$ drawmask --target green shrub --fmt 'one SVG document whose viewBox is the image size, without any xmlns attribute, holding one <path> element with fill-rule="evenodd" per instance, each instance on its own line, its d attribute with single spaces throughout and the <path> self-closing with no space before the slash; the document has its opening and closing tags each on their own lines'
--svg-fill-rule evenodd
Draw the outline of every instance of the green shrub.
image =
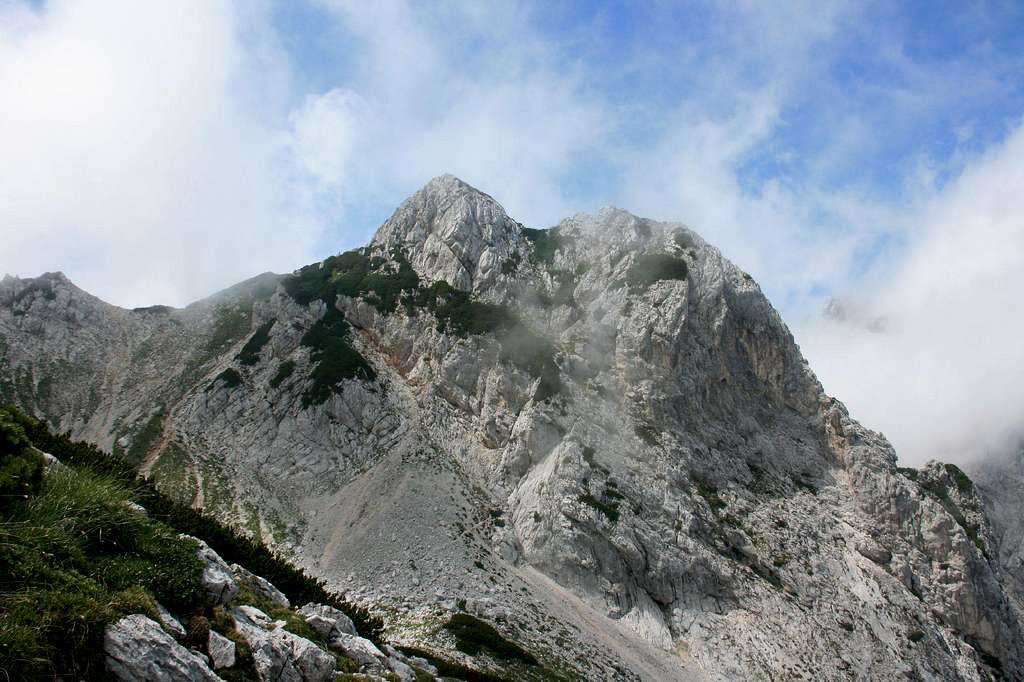
<svg viewBox="0 0 1024 682">
<path fill-rule="evenodd" d="M 275 376 L 271 379 L 270 384 L 271 387 L 276 389 L 293 374 L 296 366 L 295 362 L 291 360 L 288 360 L 281 363 Z"/>
<path fill-rule="evenodd" d="M 658 446 L 660 443 L 658 432 L 654 426 L 649 421 L 642 421 L 634 425 L 634 431 L 639 438 L 648 445 L 653 446 Z"/>
<path fill-rule="evenodd" d="M 163 420 L 165 412 L 165 408 L 161 405 L 156 412 L 149 418 L 144 426 L 132 437 L 131 444 L 125 455 L 129 460 L 135 463 L 141 463 L 145 457 L 151 444 L 159 437 L 163 429 Z"/>
<path fill-rule="evenodd" d="M 917 469 L 908 467 L 898 467 L 897 472 L 913 481 L 917 481 L 919 473 Z"/>
<path fill-rule="evenodd" d="M 471 656 L 475 656 L 482 652 L 504 661 L 519 661 L 529 665 L 537 665 L 537 659 L 514 642 L 508 640 L 489 624 L 465 613 L 459 613 L 453 615 L 445 626 L 454 636 L 456 640 L 456 647 L 462 652 Z"/>
<path fill-rule="evenodd" d="M 17 415 L 7 408 L 0 408 L 0 510 L 16 500 L 25 498 L 38 490 L 43 478 L 44 461 L 41 455 L 34 450 Z"/>
<path fill-rule="evenodd" d="M 527 240 L 531 242 L 533 249 L 530 257 L 535 263 L 549 265 L 553 263 L 555 253 L 564 244 L 564 240 L 559 233 L 557 227 L 546 230 L 523 228 L 522 233 Z"/>
<path fill-rule="evenodd" d="M 698 494 L 705 499 L 714 514 L 723 509 L 728 505 L 719 495 L 717 487 L 713 484 L 700 478 L 694 478 L 693 483 Z"/>
<path fill-rule="evenodd" d="M 618 502 L 607 502 L 597 499 L 588 492 L 578 497 L 579 501 L 593 508 L 602 514 L 613 524 L 617 523 L 619 517 Z"/>
<path fill-rule="evenodd" d="M 303 395 L 303 407 L 325 402 L 342 379 L 372 379 L 376 376 L 371 366 L 346 340 L 348 324 L 335 305 L 337 296 L 362 297 L 383 312 L 394 312 L 400 303 L 411 315 L 420 309 L 429 310 L 437 318 L 437 330 L 461 337 L 488 334 L 502 335 L 502 358 L 542 380 L 535 399 L 544 400 L 558 393 L 561 387 L 552 345 L 528 329 L 509 307 L 475 300 L 470 293 L 456 289 L 446 282 L 438 281 L 427 287 L 420 286 L 419 278 L 403 255 L 395 253 L 392 261 L 370 256 L 368 250 L 355 250 L 303 268 L 282 282 L 287 292 L 299 303 L 306 304 L 314 300 L 323 300 L 329 312 L 303 337 L 302 344 L 314 349 L 313 385 Z M 545 249 L 552 244 L 549 237 L 540 237 Z"/>
<path fill-rule="evenodd" d="M 150 531 L 140 543 L 137 550 L 129 554 L 103 557 L 96 564 L 101 581 L 111 589 L 125 589 L 132 586 L 142 587 L 168 608 L 179 611 L 187 611 L 203 603 L 204 595 L 197 577 L 202 571 L 203 564 L 196 556 L 197 544 L 191 540 L 179 538 L 176 534 Z"/>
<path fill-rule="evenodd" d="M 354 298 L 362 296 L 382 312 L 393 312 L 402 300 L 406 292 L 414 293 L 419 287 L 418 276 L 405 258 L 396 253 L 394 266 L 380 257 L 369 257 L 369 249 L 357 249 L 326 259 L 322 262 L 307 266 L 281 281 L 291 297 L 299 303 L 305 305 L 315 300 L 322 300 L 329 308 L 334 307 L 338 295 L 342 295 Z"/>
<path fill-rule="evenodd" d="M 429 309 L 438 320 L 438 330 L 461 337 L 501 332 L 521 324 L 509 307 L 476 301 L 469 293 L 455 288 L 443 281 L 438 281 L 426 289 L 420 290 L 415 302 L 419 306 Z"/>
<path fill-rule="evenodd" d="M 469 293 L 454 288 L 446 282 L 441 281 L 420 292 L 416 303 L 433 311 L 438 321 L 438 330 L 460 336 L 494 334 L 501 342 L 500 359 L 512 364 L 533 376 L 541 379 L 534 397 L 538 401 L 543 401 L 559 393 L 561 389 L 560 372 L 554 360 L 555 350 L 551 342 L 535 332 L 522 322 L 508 306 L 491 304 L 473 300 Z"/>
<path fill-rule="evenodd" d="M 666 254 L 644 254 L 637 257 L 629 268 L 627 275 L 627 281 L 632 288 L 645 288 L 660 280 L 686 280 L 688 273 L 687 265 L 685 260 Z"/>
<path fill-rule="evenodd" d="M 986 559 L 989 557 L 987 550 L 980 535 L 978 526 L 969 522 L 955 502 L 950 498 L 948 488 L 942 480 L 930 481 L 923 481 L 917 479 L 923 491 L 933 496 L 954 519 Z M 968 493 L 973 491 L 973 484 L 967 476 L 954 465 L 947 465 L 946 471 L 950 474 L 951 479 L 961 493 Z M 951 472 L 949 466 L 961 475 L 957 476 Z"/>
<path fill-rule="evenodd" d="M 506 275 L 514 273 L 518 268 L 521 262 L 521 257 L 518 252 L 514 252 L 502 263 L 501 270 L 502 274 L 506 274 Z"/>
<path fill-rule="evenodd" d="M 469 682 L 510 682 L 508 678 L 502 677 L 492 674 L 471 669 L 459 664 L 439 658 L 427 651 L 415 647 L 405 646 L 396 646 L 397 649 L 407 656 L 421 658 L 427 661 L 437 669 L 440 676 L 444 679 L 452 678 Z"/>
<path fill-rule="evenodd" d="M 501 346 L 500 358 L 527 372 L 540 380 L 533 399 L 539 401 L 547 400 L 561 391 L 560 371 L 554 359 L 556 350 L 549 340 L 537 334 L 524 325 L 518 324 L 507 330 L 501 338 Z"/>
<path fill-rule="evenodd" d="M 222 381 L 228 389 L 232 389 L 242 384 L 243 382 L 241 375 L 235 368 L 227 368 L 215 377 L 209 386 L 208 390 L 214 387 L 218 381 Z"/>
<path fill-rule="evenodd" d="M 950 463 L 945 463 L 944 467 L 947 473 L 956 486 L 958 490 L 961 494 L 968 495 L 972 494 L 974 490 L 974 485 L 970 478 L 958 467 L 954 464 Z"/>
<path fill-rule="evenodd" d="M 251 366 L 257 364 L 260 352 L 269 340 L 269 333 L 276 320 L 269 320 L 258 328 L 246 343 L 236 357 L 242 365 Z"/>
<path fill-rule="evenodd" d="M 301 344 L 313 349 L 311 357 L 315 364 L 311 373 L 312 383 L 303 394 L 302 403 L 303 408 L 324 403 L 336 390 L 339 383 L 346 379 L 373 380 L 376 375 L 374 370 L 360 353 L 348 343 L 347 336 L 349 327 L 342 313 L 332 306 L 325 314 L 302 338 Z"/>
<path fill-rule="evenodd" d="M 236 305 L 221 305 L 215 311 L 216 317 L 212 331 L 206 345 L 206 352 L 211 354 L 220 352 L 227 346 L 233 343 L 243 335 L 250 327 L 252 301 Z"/>
</svg>

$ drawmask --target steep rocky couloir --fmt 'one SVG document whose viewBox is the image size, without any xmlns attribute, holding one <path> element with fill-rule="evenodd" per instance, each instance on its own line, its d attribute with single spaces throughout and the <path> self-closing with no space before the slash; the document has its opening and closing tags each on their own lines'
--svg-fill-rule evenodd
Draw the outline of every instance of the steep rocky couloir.
<svg viewBox="0 0 1024 682">
<path fill-rule="evenodd" d="M 77 435 L 120 450 L 164 489 L 254 533 L 352 597 L 385 612 L 395 642 L 444 644 L 442 626 L 453 612 L 467 611 L 488 621 L 553 668 L 588 679 L 1012 680 L 1024 676 L 1022 619 L 1000 557 L 1001 547 L 971 481 L 957 468 L 933 462 L 919 470 L 899 469 L 888 441 L 854 421 L 839 401 L 825 395 L 781 319 L 752 279 L 684 225 L 643 220 L 617 208 L 573 216 L 548 230 L 529 230 L 509 217 L 495 200 L 449 175 L 434 179 L 400 206 L 367 246 L 282 277 L 267 274 L 183 309 L 124 310 L 99 302 L 58 275 L 0 283 L 0 398 L 14 400 Z"/>
</svg>

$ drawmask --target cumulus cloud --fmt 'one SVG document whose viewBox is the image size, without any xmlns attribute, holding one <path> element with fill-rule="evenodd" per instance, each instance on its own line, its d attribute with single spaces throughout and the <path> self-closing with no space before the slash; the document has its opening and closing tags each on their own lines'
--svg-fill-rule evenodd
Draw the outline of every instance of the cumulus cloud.
<svg viewBox="0 0 1024 682">
<path fill-rule="evenodd" d="M 903 460 L 915 464 L 934 458 L 963 462 L 1016 446 L 1024 434 L 1024 315 L 1020 314 L 1024 291 L 1024 126 L 1017 126 L 1000 144 L 968 162 L 960 175 L 907 209 L 908 243 L 904 256 L 881 266 L 845 294 L 846 305 L 858 313 L 850 317 L 820 316 L 798 325 L 797 337 L 827 390 L 841 398 L 862 422 L 887 434 Z"/>
<path fill-rule="evenodd" d="M 185 0 L 167 3 L 55 1 L 35 9 L 19 2 L 0 6 L 0 149 L 4 149 L 0 177 L 0 271 L 32 277 L 45 270 L 65 269 L 80 285 L 105 299 L 128 306 L 164 302 L 182 304 L 268 268 L 289 270 L 309 258 L 318 225 L 314 215 L 285 191 L 297 165 L 292 140 L 304 131 L 288 129 L 281 99 L 287 80 L 287 60 L 258 27 L 259 17 L 241 17 L 228 2 Z"/>
<path fill-rule="evenodd" d="M 359 97 L 359 114 L 349 122 L 357 130 L 353 152 L 355 172 L 350 175 L 346 192 L 362 201 L 394 201 L 411 193 L 431 177 L 450 172 L 496 196 L 519 220 L 546 227 L 575 208 L 566 195 L 564 178 L 580 155 L 600 145 L 615 121 L 615 111 L 604 102 L 587 94 L 585 76 L 566 64 L 556 47 L 538 36 L 527 12 L 513 4 L 440 3 L 427 6 L 403 2 L 372 3 L 326 0 L 322 3 L 336 20 L 340 40 L 348 40 L 357 56 L 346 79 L 346 97 Z M 316 106 L 350 108 L 329 91 Z M 324 137 L 351 135 L 332 123 L 321 131 Z"/>
</svg>

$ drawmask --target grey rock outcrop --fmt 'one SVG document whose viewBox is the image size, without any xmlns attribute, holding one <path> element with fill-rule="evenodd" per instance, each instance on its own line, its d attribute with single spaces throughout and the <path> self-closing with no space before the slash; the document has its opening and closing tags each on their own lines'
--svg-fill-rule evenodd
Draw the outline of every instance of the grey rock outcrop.
<svg viewBox="0 0 1024 682">
<path fill-rule="evenodd" d="M 173 616 L 163 605 L 157 603 L 158 618 L 160 623 L 164 628 L 167 631 L 178 640 L 184 639 L 186 635 L 186 631 L 178 619 Z"/>
<path fill-rule="evenodd" d="M 104 636 L 104 651 L 106 655 L 106 670 L 113 679 L 129 682 L 144 680 L 155 682 L 223 682 L 206 664 L 203 659 L 179 644 L 154 621 L 141 614 L 133 614 L 125 617 L 107 627 Z"/>
<path fill-rule="evenodd" d="M 254 574 L 238 564 L 232 564 L 230 567 L 232 574 L 237 582 L 248 587 L 259 597 L 286 608 L 290 608 L 290 602 L 287 597 L 271 583 L 264 578 Z"/>
<path fill-rule="evenodd" d="M 354 636 L 358 635 L 355 627 L 350 618 L 341 611 L 331 606 L 309 603 L 297 611 L 317 633 L 329 641 L 343 634 Z"/>
<path fill-rule="evenodd" d="M 998 549 L 998 561 L 1004 575 L 1004 582 L 1019 606 L 1024 608 L 1024 446 L 1018 445 L 1000 453 L 995 453 L 983 460 L 975 462 L 967 469 L 979 490 L 987 515 L 991 522 L 995 545 Z"/>
<path fill-rule="evenodd" d="M 209 603 L 216 605 L 223 605 L 229 603 L 237 593 L 239 588 L 234 579 L 234 575 L 231 569 L 222 558 L 203 541 L 192 537 L 198 544 L 196 555 L 204 564 L 201 576 L 201 583 Z"/>
<path fill-rule="evenodd" d="M 261 682 L 326 682 L 335 678 L 335 661 L 332 656 L 308 640 L 285 630 L 269 618 L 266 614 L 252 606 L 243 605 L 231 611 L 237 629 L 246 640 L 251 650 L 256 671 Z"/>
<path fill-rule="evenodd" d="M 216 670 L 233 666 L 236 660 L 236 644 L 229 639 L 212 630 L 208 632 L 207 648 L 207 652 L 211 661 L 211 666 Z"/>
<path fill-rule="evenodd" d="M 904 471 L 885 437 L 860 425 L 819 385 L 784 323 L 752 279 L 684 225 L 645 220 L 615 208 L 573 216 L 549 231 L 529 231 L 507 216 L 494 199 L 451 177 L 441 177 L 406 201 L 352 260 L 373 271 L 377 290 L 300 301 L 274 276 L 262 276 L 183 309 L 121 310 L 87 295 L 58 274 L 0 282 L 0 398 L 21 403 L 74 435 L 120 451 L 167 492 L 244 528 L 357 602 L 385 609 L 394 641 L 416 643 L 426 630 L 463 609 L 538 656 L 587 679 L 872 679 L 979 680 L 1024 677 L 1024 640 L 1017 585 L 1022 531 L 944 464 Z M 331 385 L 322 404 L 308 399 L 317 377 L 315 351 L 302 340 L 327 314 L 344 316 L 348 347 L 373 368 L 374 380 L 350 378 Z M 265 670 L 284 659 L 285 642 L 251 615 L 245 627 L 260 644 Z M 381 282 L 408 265 L 420 287 L 385 306 Z M 471 330 L 463 333 L 451 325 L 455 311 Z"/>
<path fill-rule="evenodd" d="M 360 666 L 385 670 L 389 669 L 388 658 L 371 642 L 364 638 L 343 633 L 338 633 L 329 642 L 331 648 L 341 651 L 347 656 L 357 662 Z"/>
</svg>

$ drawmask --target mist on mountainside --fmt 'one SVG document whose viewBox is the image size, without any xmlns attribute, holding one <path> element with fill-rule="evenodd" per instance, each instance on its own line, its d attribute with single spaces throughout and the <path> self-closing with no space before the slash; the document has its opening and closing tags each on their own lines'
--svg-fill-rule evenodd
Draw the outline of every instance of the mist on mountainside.
<svg viewBox="0 0 1024 682">
<path fill-rule="evenodd" d="M 967 463 L 1018 448 L 1024 433 L 1024 318 L 1020 315 L 1024 269 L 1024 223 L 1009 209 L 1024 192 L 1024 167 L 1018 162 L 1024 152 L 1024 128 L 1018 128 L 999 151 L 981 158 L 938 197 L 917 211 L 914 237 L 901 256 L 878 266 L 865 283 L 828 304 L 821 314 L 794 326 L 798 343 L 829 394 L 839 397 L 864 424 L 883 433 L 891 440 L 902 462 L 916 466 L 930 459 Z"/>
</svg>

